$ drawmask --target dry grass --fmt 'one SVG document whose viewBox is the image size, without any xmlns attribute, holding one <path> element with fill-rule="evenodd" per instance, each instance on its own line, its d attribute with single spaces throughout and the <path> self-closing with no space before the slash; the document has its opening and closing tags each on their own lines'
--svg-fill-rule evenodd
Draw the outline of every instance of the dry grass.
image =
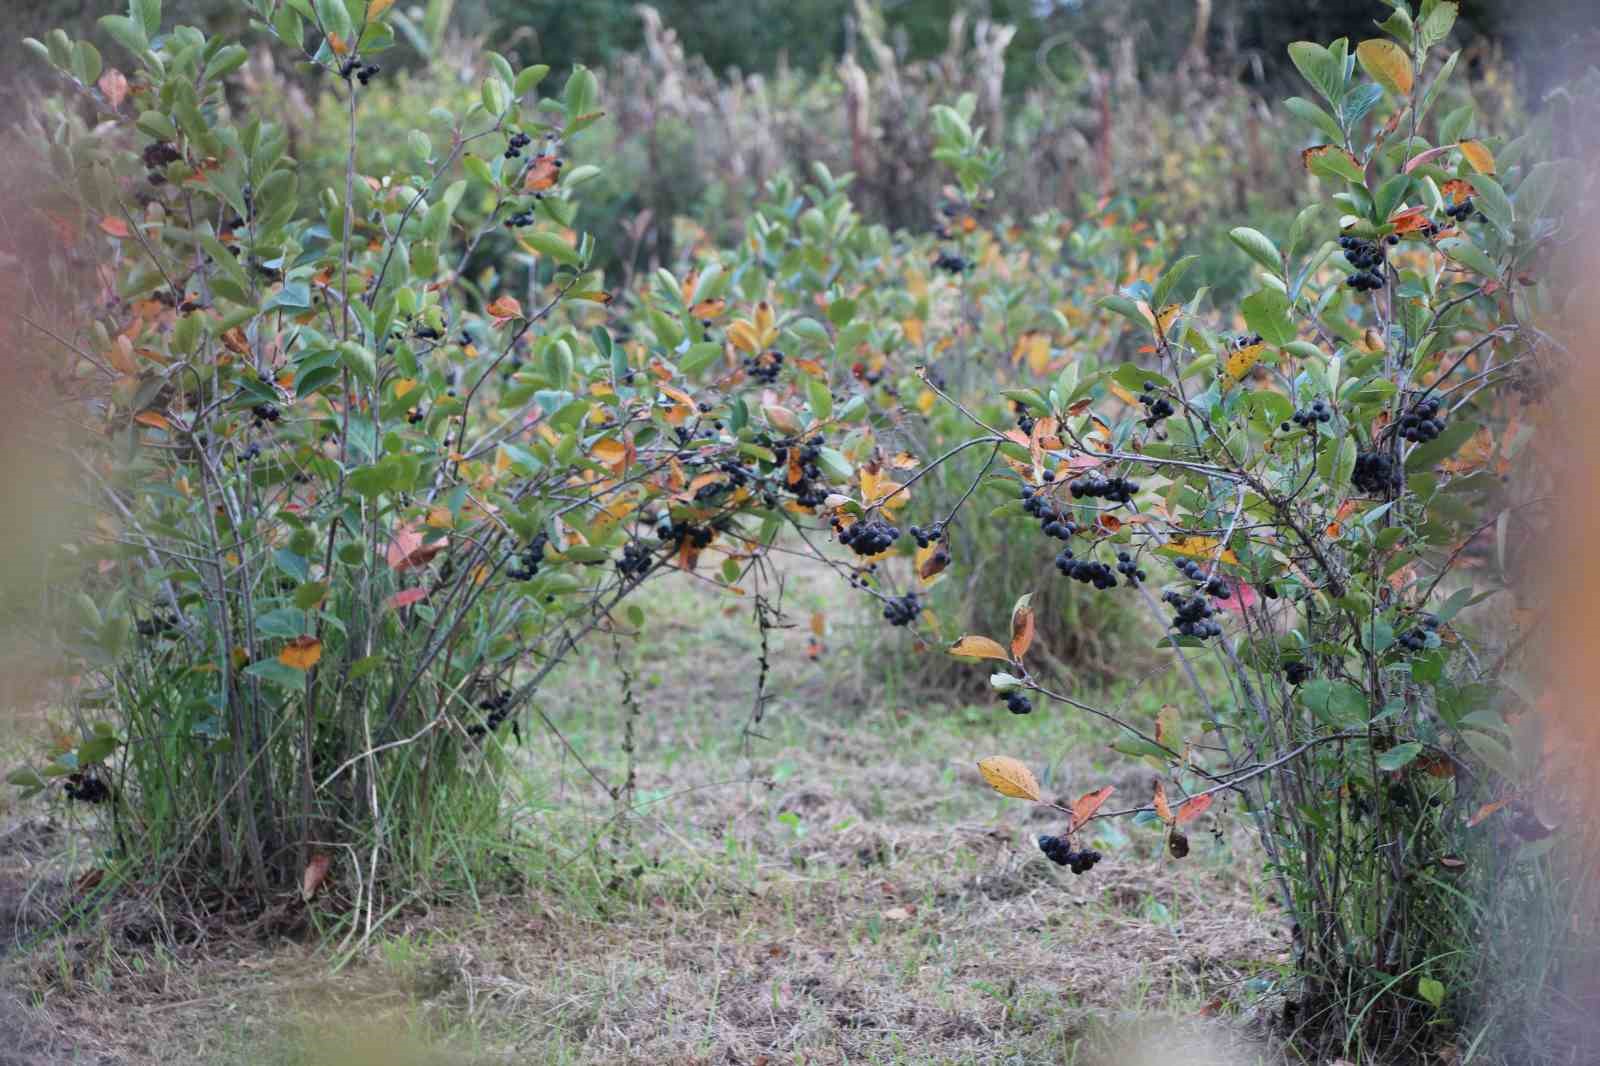
<svg viewBox="0 0 1600 1066">
<path fill-rule="evenodd" d="M 9 983 L 24 1002 L 0 1018 L 34 1034 L 32 1061 L 261 1063 L 416 1062 L 754 1063 L 1136 1061 L 1129 1042 L 1173 1037 L 1130 1025 L 1147 1015 L 1184 1020 L 1182 1061 L 1252 1061 L 1232 1040 L 1264 1006 L 1258 978 L 1273 973 L 1284 943 L 1256 886 L 1254 855 L 1243 837 L 1195 833 L 1195 855 L 1181 864 L 1162 857 L 1155 834 L 1111 825 L 1101 846 L 1109 859 L 1083 878 L 1046 863 L 1031 838 L 1060 826 L 983 788 L 971 766 L 977 756 L 1004 751 L 1027 758 L 1053 793 L 1110 781 L 1142 791 L 1148 772 L 1106 753 L 1105 738 L 1056 710 L 1018 719 L 994 707 L 947 706 L 912 687 L 873 683 L 874 643 L 904 636 L 851 627 L 833 583 L 819 579 L 789 589 L 784 606 L 799 628 L 771 631 L 771 696 L 757 738 L 743 734 L 754 703 L 758 638 L 747 603 L 666 584 L 647 602 L 645 632 L 616 642 L 637 702 L 638 793 L 626 816 L 576 759 L 610 783 L 627 772 L 619 742 L 626 714 L 612 648 L 604 638 L 562 674 L 545 707 L 566 738 L 526 730 L 506 852 L 521 887 L 512 893 L 460 880 L 396 911 L 340 963 L 304 944 L 264 943 L 213 930 L 140 945 L 110 925 L 46 941 L 10 963 Z M 829 618 L 828 651 L 816 662 L 805 654 L 813 610 Z M 1128 705 L 1152 712 L 1163 693 L 1128 691 Z"/>
</svg>

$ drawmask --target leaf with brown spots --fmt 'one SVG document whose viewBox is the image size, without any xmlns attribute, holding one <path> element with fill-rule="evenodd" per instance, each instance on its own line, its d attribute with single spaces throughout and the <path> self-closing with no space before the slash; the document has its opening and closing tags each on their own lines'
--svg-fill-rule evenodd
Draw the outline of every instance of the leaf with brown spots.
<svg viewBox="0 0 1600 1066">
<path fill-rule="evenodd" d="M 1010 756 L 990 756 L 979 761 L 977 765 L 986 782 L 996 791 L 1005 796 L 1038 802 L 1041 795 L 1040 788 L 1034 776 L 1025 764 Z"/>
<path fill-rule="evenodd" d="M 310 670 L 320 660 L 322 652 L 321 642 L 313 636 L 305 635 L 290 640 L 277 655 L 278 661 L 285 666 L 304 671 Z"/>
<path fill-rule="evenodd" d="M 1163 783 L 1158 779 L 1154 783 L 1152 804 L 1156 813 L 1163 823 L 1171 826 L 1174 820 L 1170 806 L 1167 799 Z"/>
<path fill-rule="evenodd" d="M 1071 831 L 1075 832 L 1080 829 L 1093 818 L 1100 808 L 1114 791 L 1114 786 L 1108 785 L 1099 789 L 1086 793 L 1075 800 L 1072 806 Z"/>
<path fill-rule="evenodd" d="M 992 659 L 1010 661 L 1010 656 L 1004 647 L 992 639 L 984 636 L 970 635 L 961 638 L 952 644 L 948 650 L 952 656 Z"/>
</svg>

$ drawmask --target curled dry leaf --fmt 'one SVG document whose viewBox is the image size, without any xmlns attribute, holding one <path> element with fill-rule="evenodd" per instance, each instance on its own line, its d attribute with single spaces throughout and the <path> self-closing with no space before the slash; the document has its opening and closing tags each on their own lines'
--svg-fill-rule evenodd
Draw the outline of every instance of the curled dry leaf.
<svg viewBox="0 0 1600 1066">
<path fill-rule="evenodd" d="M 1200 794 L 1192 797 L 1181 805 L 1176 814 L 1176 822 L 1180 825 L 1193 821 L 1205 813 L 1213 803 L 1214 796 L 1210 794 Z"/>
<path fill-rule="evenodd" d="M 309 901 L 314 895 L 327 876 L 331 863 L 331 857 L 326 853 L 317 852 L 311 856 L 303 873 L 302 882 L 302 901 Z"/>
<path fill-rule="evenodd" d="M 949 649 L 950 654 L 956 656 L 992 659 L 1010 661 L 1010 656 L 1004 647 L 992 639 L 984 636 L 969 635 L 961 638 L 952 644 Z"/>
<path fill-rule="evenodd" d="M 1099 789 L 1086 793 L 1075 800 L 1072 806 L 1072 816 L 1071 831 L 1076 832 L 1091 820 L 1105 802 L 1114 791 L 1114 786 L 1107 785 Z"/>
<path fill-rule="evenodd" d="M 946 569 L 950 561 L 950 556 L 947 545 L 942 541 L 928 543 L 927 547 L 918 549 L 915 558 L 919 579 L 926 585 L 931 584 Z"/>
<path fill-rule="evenodd" d="M 1013 658 L 1020 660 L 1030 647 L 1035 635 L 1035 613 L 1031 605 L 1031 594 L 1026 594 L 1015 603 L 1011 623 L 1011 653 Z"/>
<path fill-rule="evenodd" d="M 1007 756 L 990 756 L 979 761 L 977 765 L 983 777 L 994 790 L 1007 797 L 1025 799 L 1036 802 L 1040 799 L 1041 791 L 1036 779 L 1027 766 L 1017 759 Z"/>
<path fill-rule="evenodd" d="M 1174 823 L 1173 813 L 1167 800 L 1163 783 L 1159 779 L 1154 782 L 1153 797 L 1153 805 L 1156 813 L 1162 822 L 1170 826 Z"/>
<path fill-rule="evenodd" d="M 497 325 L 513 319 L 519 319 L 524 317 L 520 301 L 508 295 L 502 295 L 489 304 L 486 310 L 490 317 L 496 320 Z"/>
</svg>

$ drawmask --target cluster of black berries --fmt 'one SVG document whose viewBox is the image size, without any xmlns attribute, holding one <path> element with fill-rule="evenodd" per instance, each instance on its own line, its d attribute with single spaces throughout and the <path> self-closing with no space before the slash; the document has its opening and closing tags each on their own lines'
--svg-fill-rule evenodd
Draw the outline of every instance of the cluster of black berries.
<svg viewBox="0 0 1600 1066">
<path fill-rule="evenodd" d="M 843 529 L 839 534 L 839 541 L 860 556 L 873 556 L 887 550 L 900 536 L 900 529 L 877 518 L 871 518 L 864 521 L 857 522 Z"/>
<path fill-rule="evenodd" d="M 426 417 L 426 412 L 422 407 L 418 406 L 408 410 L 406 418 L 408 423 L 412 425 L 417 425 L 424 421 Z"/>
<path fill-rule="evenodd" d="M 376 64 L 361 65 L 359 58 L 353 56 L 344 62 L 340 69 L 340 76 L 347 80 L 354 75 L 362 86 L 366 86 L 371 78 L 381 72 L 381 67 Z"/>
<path fill-rule="evenodd" d="M 754 381 L 764 384 L 772 384 L 776 382 L 782 369 L 785 359 L 784 353 L 777 350 L 770 350 L 755 356 L 747 356 L 743 361 L 744 368 Z"/>
<path fill-rule="evenodd" d="M 1007 693 L 1005 700 L 1007 708 L 1011 713 L 1019 715 L 1029 714 L 1033 709 L 1032 702 L 1026 695 L 1019 691 L 1014 690 Z"/>
<path fill-rule="evenodd" d="M 1013 401 L 1017 425 L 1023 433 L 1031 435 L 1035 424 L 1035 419 L 1019 404 Z"/>
<path fill-rule="evenodd" d="M 1168 590 L 1162 598 L 1176 611 L 1170 624 L 1181 635 L 1203 639 L 1222 635 L 1222 627 L 1213 617 L 1215 608 L 1201 595 L 1186 596 L 1176 591 Z"/>
<path fill-rule="evenodd" d="M 1352 474 L 1352 482 L 1357 489 L 1370 495 L 1390 495 L 1399 492 L 1402 486 L 1402 475 L 1392 456 L 1386 452 L 1372 451 L 1358 454 Z"/>
<path fill-rule="evenodd" d="M 697 549 L 704 549 L 710 544 L 714 536 L 713 529 L 696 526 L 683 521 L 670 521 L 664 516 L 657 528 L 658 538 L 680 548 L 685 542 Z"/>
<path fill-rule="evenodd" d="M 1038 839 L 1038 846 L 1049 860 L 1058 865 L 1069 866 L 1076 876 L 1090 871 L 1103 857 L 1099 852 L 1094 850 L 1074 851 L 1068 839 L 1042 834 Z"/>
<path fill-rule="evenodd" d="M 146 147 L 143 152 L 143 161 L 148 171 L 146 177 L 150 185 L 159 186 L 165 183 L 167 179 L 162 169 L 167 165 L 182 159 L 182 154 L 169 143 L 164 141 L 154 143 Z"/>
<path fill-rule="evenodd" d="M 1309 664 L 1303 660 L 1294 660 L 1286 664 L 1284 671 L 1285 678 L 1291 686 L 1297 686 L 1308 680 L 1311 675 L 1311 669 Z"/>
<path fill-rule="evenodd" d="M 1069 483 L 1069 491 L 1074 499 L 1079 499 L 1084 497 L 1106 499 L 1118 503 L 1129 503 L 1141 488 L 1138 483 L 1120 476 L 1107 479 L 1094 475 L 1089 477 L 1077 479 Z"/>
<path fill-rule="evenodd" d="M 883 611 L 883 617 L 892 626 L 901 627 L 913 624 L 922 610 L 917 593 L 908 593 L 899 597 L 889 597 Z"/>
<path fill-rule="evenodd" d="M 508 217 L 505 224 L 507 228 L 525 228 L 534 224 L 534 215 L 533 211 L 529 210 Z"/>
<path fill-rule="evenodd" d="M 511 692 L 499 692 L 485 697 L 479 702 L 478 707 L 489 712 L 483 723 L 466 726 L 466 732 L 470 737 L 478 738 L 496 730 L 510 713 Z"/>
<path fill-rule="evenodd" d="M 517 132 L 509 138 L 507 147 L 504 154 L 505 159 L 515 159 L 521 157 L 521 151 L 531 143 L 531 137 L 524 132 Z"/>
<path fill-rule="evenodd" d="M 945 271 L 952 274 L 961 274 L 967 271 L 972 265 L 970 261 L 964 257 L 946 252 L 941 251 L 933 263 L 935 269 Z"/>
<path fill-rule="evenodd" d="M 1402 416 L 1399 422 L 1400 433 L 1405 440 L 1417 443 L 1424 443 L 1432 440 L 1439 436 L 1446 424 L 1437 399 L 1430 398 L 1416 404 Z"/>
<path fill-rule="evenodd" d="M 1070 548 L 1063 548 L 1055 558 L 1055 565 L 1062 575 L 1086 584 L 1091 584 L 1098 590 L 1102 591 L 1117 587 L 1118 581 L 1110 566 L 1104 563 L 1092 560 L 1077 560 Z"/>
<path fill-rule="evenodd" d="M 1469 196 L 1458 203 L 1446 208 L 1445 213 L 1451 219 L 1460 222 L 1465 222 L 1472 218 L 1475 212 L 1475 207 L 1472 200 Z"/>
<path fill-rule="evenodd" d="M 165 615 L 154 615 L 149 618 L 142 618 L 137 620 L 135 628 L 139 636 L 147 638 L 155 638 L 171 632 L 177 627 L 177 616 L 169 613 Z"/>
<path fill-rule="evenodd" d="M 1339 243 L 1347 259 L 1357 271 L 1347 277 L 1347 284 L 1358 291 L 1373 291 L 1383 287 L 1385 282 L 1379 269 L 1384 262 L 1386 254 L 1384 243 L 1343 234 L 1339 239 Z M 1391 239 L 1388 243 L 1397 243 L 1397 239 Z"/>
<path fill-rule="evenodd" d="M 801 467 L 802 478 L 789 487 L 800 505 L 813 508 L 820 506 L 825 502 L 828 493 L 822 479 L 819 465 L 823 436 L 819 434 L 803 444 L 790 443 L 782 447 L 775 447 L 781 467 L 786 467 L 790 460 L 790 449 L 799 448 L 798 460 Z"/>
<path fill-rule="evenodd" d="M 1116 569 L 1128 580 L 1130 584 L 1136 586 L 1147 579 L 1146 572 L 1138 566 L 1136 562 L 1127 551 L 1119 551 L 1117 556 L 1118 560 Z"/>
<path fill-rule="evenodd" d="M 250 410 L 258 428 L 267 423 L 275 423 L 281 418 L 281 413 L 275 405 L 265 403 L 256 405 Z"/>
<path fill-rule="evenodd" d="M 540 566 L 543 562 L 548 541 L 548 534 L 541 532 L 534 536 L 522 550 L 517 564 L 512 566 L 508 571 L 509 579 L 516 581 L 527 581 L 532 579 L 538 572 Z"/>
<path fill-rule="evenodd" d="M 76 773 L 70 775 L 64 780 L 63 789 L 68 800 L 93 804 L 103 803 L 111 799 L 111 789 L 98 775 Z"/>
<path fill-rule="evenodd" d="M 1304 429 L 1311 428 L 1317 424 L 1330 422 L 1333 415 L 1325 400 L 1318 398 L 1308 407 L 1295 411 L 1291 417 L 1294 424 Z M 1284 423 L 1281 428 L 1285 430 L 1289 428 L 1288 423 Z"/>
<path fill-rule="evenodd" d="M 1040 521 L 1042 530 L 1046 536 L 1065 541 L 1078 531 L 1077 525 L 1065 516 L 1045 493 L 1037 492 L 1032 486 L 1022 485 L 1021 496 L 1025 512 Z"/>
<path fill-rule="evenodd" d="M 1146 380 L 1138 400 L 1146 407 L 1147 415 L 1144 421 L 1147 427 L 1153 426 L 1174 414 L 1175 410 L 1170 401 L 1156 393 L 1156 383 Z"/>
<path fill-rule="evenodd" d="M 652 551 L 639 542 L 632 542 L 624 547 L 623 553 L 616 563 L 616 568 L 624 580 L 642 578 L 651 570 L 656 562 Z"/>
<path fill-rule="evenodd" d="M 943 535 L 944 531 L 942 524 L 937 522 L 925 528 L 917 525 L 910 526 L 908 531 L 915 540 L 919 548 L 925 549 L 931 544 L 939 540 Z"/>
<path fill-rule="evenodd" d="M 1185 577 L 1201 586 L 1200 591 L 1217 598 L 1224 598 L 1230 595 L 1232 590 L 1227 581 L 1217 575 L 1207 578 L 1205 570 L 1195 559 L 1180 559 L 1175 565 L 1177 570 Z"/>
<path fill-rule="evenodd" d="M 1424 650 L 1427 646 L 1429 633 L 1436 633 L 1440 626 L 1440 620 L 1433 614 L 1421 614 L 1418 619 L 1420 625 L 1402 634 L 1399 641 L 1402 647 L 1409 651 L 1415 652 Z"/>
</svg>

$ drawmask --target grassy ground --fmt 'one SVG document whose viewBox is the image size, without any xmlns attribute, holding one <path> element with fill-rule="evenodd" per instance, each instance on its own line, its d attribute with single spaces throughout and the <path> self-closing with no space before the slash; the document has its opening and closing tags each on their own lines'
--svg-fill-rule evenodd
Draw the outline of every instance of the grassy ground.
<svg viewBox="0 0 1600 1066">
<path fill-rule="evenodd" d="M 1253 1061 L 1240 1042 L 1270 1005 L 1269 986 L 1284 945 L 1246 838 L 1202 824 L 1187 861 L 1166 859 L 1156 833 L 1110 824 L 1100 834 L 1106 860 L 1082 878 L 1043 860 L 1032 837 L 1062 828 L 1043 811 L 990 793 L 973 768 L 977 757 L 1004 752 L 1027 760 L 1051 795 L 1066 797 L 1110 781 L 1125 795 L 1147 795 L 1149 771 L 1106 750 L 1107 735 L 1056 707 L 1019 719 L 996 705 L 949 705 L 916 687 L 913 667 L 887 649 L 905 634 L 857 624 L 835 581 L 816 575 L 790 584 L 782 603 L 791 628 L 769 630 L 768 703 L 753 725 L 761 642 L 749 602 L 673 578 L 646 595 L 642 632 L 596 639 L 548 691 L 545 708 L 562 738 L 531 724 L 509 749 L 518 766 L 508 872 L 516 890 L 478 883 L 443 861 L 429 898 L 378 914 L 369 938 L 330 928 L 330 949 L 206 932 L 177 948 L 107 927 L 32 944 L 7 963 L 0 1026 L 24 1034 L 0 1050 L 36 1062 L 192 1062 L 226 1066 L 362 1062 L 852 1063 L 1141 1062 Z M 72 874 L 71 828 L 32 812 L 11 811 L 0 827 L 0 893 L 10 893 L 15 927 L 19 892 Z M 1166 674 L 1132 681 L 1109 697 L 1145 717 L 1177 693 Z M 624 780 L 623 734 L 633 720 L 637 779 L 633 807 L 624 810 L 599 783 Z M 814 613 L 826 622 L 820 650 L 812 648 Z"/>
</svg>

